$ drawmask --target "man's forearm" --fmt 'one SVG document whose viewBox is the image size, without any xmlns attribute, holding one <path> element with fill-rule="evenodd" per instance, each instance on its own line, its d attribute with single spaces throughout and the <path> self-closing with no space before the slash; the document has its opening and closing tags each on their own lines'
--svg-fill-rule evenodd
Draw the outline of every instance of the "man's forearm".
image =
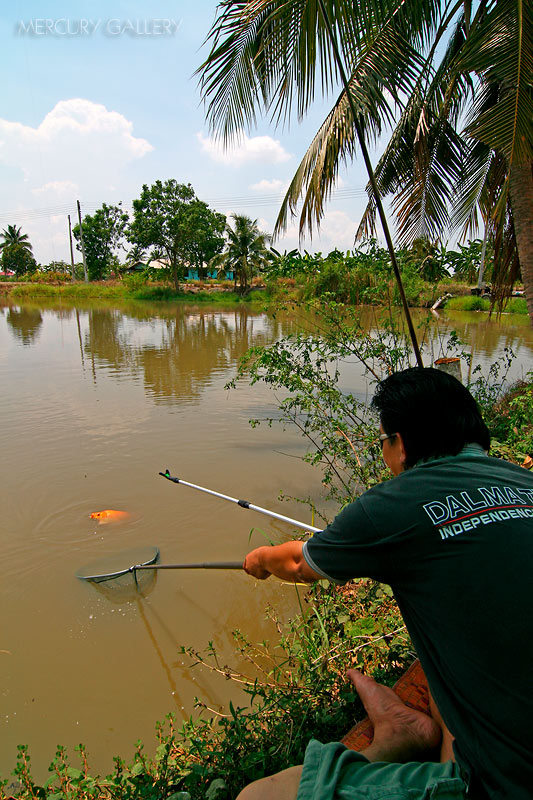
<svg viewBox="0 0 533 800">
<path fill-rule="evenodd" d="M 260 547 L 249 553 L 244 562 L 244 570 L 249 574 L 261 580 L 273 575 L 285 581 L 311 583 L 321 577 L 311 569 L 303 557 L 303 543 L 299 541 L 291 541 L 280 545 Z"/>
</svg>

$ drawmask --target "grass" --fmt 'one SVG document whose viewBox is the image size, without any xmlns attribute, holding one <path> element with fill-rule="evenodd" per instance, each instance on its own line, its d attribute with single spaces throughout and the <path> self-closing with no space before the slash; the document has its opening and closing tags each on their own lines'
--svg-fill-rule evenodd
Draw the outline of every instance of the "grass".
<svg viewBox="0 0 533 800">
<path fill-rule="evenodd" d="M 250 304 L 263 299 L 262 293 L 253 292 L 243 297 L 232 291 L 222 290 L 211 291 L 207 290 L 191 291 L 185 289 L 177 292 L 173 286 L 157 284 L 130 285 L 126 282 L 94 282 L 86 284 L 81 283 L 66 283 L 62 285 L 54 285 L 43 283 L 33 283 L 13 284 L 7 295 L 14 299 L 53 298 L 76 299 L 95 299 L 161 301 L 205 303 L 220 305 Z"/>
<path fill-rule="evenodd" d="M 15 285 L 10 291 L 9 296 L 15 298 L 27 298 L 50 297 L 76 298 L 85 299 L 98 298 L 121 299 L 126 298 L 131 295 L 124 286 L 120 284 L 80 283 L 71 283 L 58 286 L 42 283 L 23 283 L 25 284 Z"/>
<path fill-rule="evenodd" d="M 487 298 L 483 298 L 473 295 L 467 296 L 453 297 L 448 300 L 446 304 L 446 309 L 469 311 L 490 311 L 491 305 L 491 301 Z M 507 302 L 504 308 L 504 313 L 528 314 L 526 299 L 522 297 L 511 297 Z"/>
<path fill-rule="evenodd" d="M 123 281 L 81 282 L 50 283 L 42 282 L 22 283 L 12 282 L 9 286 L 3 285 L 3 294 L 16 299 L 48 298 L 129 300 L 163 302 L 179 302 L 220 305 L 253 304 L 266 299 L 276 302 L 299 298 L 304 288 L 292 279 L 280 278 L 268 283 L 266 292 L 253 291 L 244 297 L 234 292 L 230 283 L 216 284 L 211 282 L 195 286 L 194 290 L 184 287 L 177 292 L 174 287 L 168 284 L 149 282 L 137 276 L 127 276 Z M 438 284 L 428 284 L 418 279 L 411 288 L 409 304 L 416 307 L 430 307 L 437 297 L 447 292 L 455 293 L 446 303 L 446 308 L 453 310 L 470 311 L 490 311 L 490 299 L 470 294 L 470 288 L 462 284 L 449 282 Z M 505 313 L 528 315 L 525 297 L 514 297 L 509 299 L 504 309 Z M 370 302 L 378 305 L 383 304 L 385 296 L 381 286 L 374 299 L 366 295 L 358 299 L 354 297 L 346 302 Z"/>
</svg>

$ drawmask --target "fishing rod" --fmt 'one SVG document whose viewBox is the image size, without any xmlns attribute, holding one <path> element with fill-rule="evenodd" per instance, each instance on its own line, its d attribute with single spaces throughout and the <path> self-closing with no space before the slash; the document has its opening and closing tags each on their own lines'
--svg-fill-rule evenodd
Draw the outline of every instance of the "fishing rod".
<svg viewBox="0 0 533 800">
<path fill-rule="evenodd" d="M 324 528 L 318 528 L 313 526 L 269 510 L 262 507 L 251 504 L 249 501 L 235 498 L 226 495 L 215 491 L 189 482 L 171 475 L 168 469 L 163 472 L 159 472 L 160 475 L 168 480 L 177 484 L 182 484 L 189 487 L 220 498 L 238 505 L 243 508 L 252 510 L 282 521 L 286 522 L 294 526 L 313 533 L 320 532 Z"/>
</svg>

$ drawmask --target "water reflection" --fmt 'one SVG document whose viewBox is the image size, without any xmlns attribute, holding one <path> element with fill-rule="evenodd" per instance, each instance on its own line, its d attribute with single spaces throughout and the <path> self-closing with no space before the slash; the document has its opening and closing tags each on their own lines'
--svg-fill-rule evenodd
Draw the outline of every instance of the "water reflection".
<svg viewBox="0 0 533 800">
<path fill-rule="evenodd" d="M 279 314 L 275 318 L 239 307 L 226 310 L 126 303 L 117 308 L 104 305 L 43 304 L 7 305 L 6 321 L 15 338 L 25 346 L 36 345 L 42 330 L 43 314 L 52 314 L 58 321 L 68 321 L 75 315 L 80 357 L 84 369 L 88 363 L 95 383 L 101 368 L 120 381 L 132 378 L 143 382 L 146 395 L 158 404 L 196 403 L 207 385 L 218 376 L 227 374 L 250 346 L 267 344 L 303 326 L 313 330 L 316 321 L 310 315 L 296 319 L 295 315 Z M 455 331 L 466 355 L 484 362 L 496 361 L 507 350 L 521 356 L 533 346 L 533 337 L 526 315 L 503 315 L 499 319 L 483 313 L 444 311 L 431 313 L 413 309 L 413 317 L 426 364 L 449 353 L 445 351 L 450 331 Z M 354 312 L 365 329 L 374 330 L 379 326 L 380 312 L 373 309 L 358 309 Z M 397 323 L 402 328 L 403 316 L 398 312 Z"/>
<path fill-rule="evenodd" d="M 84 357 L 89 358 L 95 367 L 105 367 L 122 380 L 126 374 L 131 377 L 142 376 L 146 393 L 157 402 L 173 403 L 197 400 L 206 384 L 216 375 L 225 374 L 252 345 L 267 344 L 293 326 L 288 320 L 285 325 L 265 316 L 255 317 L 240 309 L 224 312 L 202 310 L 192 311 L 178 307 L 163 318 L 151 318 L 148 323 L 138 317 L 132 318 L 115 309 L 90 309 L 87 314 L 83 346 Z"/>
<path fill-rule="evenodd" d="M 516 352 L 525 345 L 530 347 L 533 340 L 528 315 L 502 315 L 499 320 L 495 317 L 489 318 L 487 314 L 480 312 L 478 317 L 472 312 L 449 311 L 441 319 L 441 323 L 447 330 L 454 329 L 470 355 L 483 355 L 494 361 L 501 356 L 505 348 Z"/>
<path fill-rule="evenodd" d="M 10 306 L 8 310 L 7 315 L 7 322 L 16 337 L 20 339 L 24 345 L 32 345 L 38 337 L 43 320 L 42 314 L 39 309 Z"/>
</svg>

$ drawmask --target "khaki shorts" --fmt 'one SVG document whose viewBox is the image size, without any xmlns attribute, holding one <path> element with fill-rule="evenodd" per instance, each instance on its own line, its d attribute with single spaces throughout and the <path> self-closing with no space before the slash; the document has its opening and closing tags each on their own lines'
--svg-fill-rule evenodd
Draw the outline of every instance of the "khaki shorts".
<svg viewBox="0 0 533 800">
<path fill-rule="evenodd" d="M 382 762 L 371 763 L 361 754 L 351 750 L 339 743 L 324 744 L 312 739 L 306 750 L 302 775 L 296 800 L 402 800 L 462 800 L 467 797 L 467 786 L 460 774 L 459 768 L 454 762 L 438 763 L 433 762 L 397 764 Z"/>
</svg>

